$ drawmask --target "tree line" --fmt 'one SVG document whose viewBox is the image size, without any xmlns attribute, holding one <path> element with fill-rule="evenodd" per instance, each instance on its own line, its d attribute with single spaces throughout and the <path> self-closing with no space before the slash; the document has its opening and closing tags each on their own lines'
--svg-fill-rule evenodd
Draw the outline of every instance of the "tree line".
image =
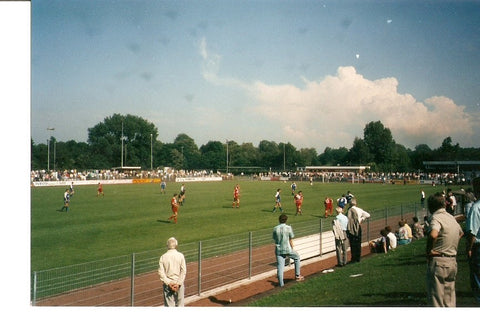
<svg viewBox="0 0 480 336">
<path fill-rule="evenodd" d="M 138 166 L 144 169 L 170 167 L 177 169 L 194 170 L 200 169 L 225 171 L 228 167 L 231 172 L 274 170 L 272 171 L 294 170 L 298 167 L 322 165 L 342 165 L 346 166 L 369 165 L 372 171 L 381 172 L 399 171 L 404 172 L 423 170 L 423 161 L 480 160 L 480 148 L 461 148 L 458 143 L 454 145 L 450 136 L 444 139 L 440 147 L 432 150 L 427 144 L 419 144 L 412 150 L 395 142 L 390 130 L 379 121 L 372 121 L 366 124 L 362 138 L 356 137 L 351 148 L 342 147 L 336 148 L 326 147 L 323 153 L 319 154 L 314 148 L 297 148 L 289 142 L 285 143 L 263 140 L 256 146 L 250 142 L 240 144 L 234 141 L 223 142 L 212 140 L 199 147 L 191 137 L 183 133 L 179 134 L 172 143 L 163 143 L 157 140 L 158 130 L 152 123 L 138 116 L 114 114 L 88 130 L 88 142 L 77 142 L 73 140 L 58 143 L 53 135 L 46 144 L 36 144 L 31 140 L 31 170 L 54 169 L 58 170 L 73 169 L 106 169 L 123 166 Z"/>
</svg>

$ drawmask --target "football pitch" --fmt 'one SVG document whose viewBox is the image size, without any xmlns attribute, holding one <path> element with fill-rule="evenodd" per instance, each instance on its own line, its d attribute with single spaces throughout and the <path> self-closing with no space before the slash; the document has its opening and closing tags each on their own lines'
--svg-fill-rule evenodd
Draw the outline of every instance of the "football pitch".
<svg viewBox="0 0 480 336">
<path fill-rule="evenodd" d="M 179 207 L 177 224 L 167 219 L 171 214 L 170 200 L 173 194 L 179 192 L 181 183 L 167 182 L 166 194 L 162 194 L 159 183 L 142 184 L 104 185 L 105 196 L 96 197 L 96 185 L 75 186 L 75 193 L 71 199 L 69 212 L 62 211 L 64 187 L 39 187 L 31 189 L 31 271 L 38 271 L 162 248 L 169 237 L 174 236 L 179 240 L 179 251 L 182 244 L 274 227 L 278 222 L 279 211 L 272 213 L 275 192 L 279 187 L 282 191 L 282 203 L 284 211 L 289 217 L 288 223 L 295 227 L 295 223 L 324 219 L 324 197 L 331 197 L 334 201 L 349 190 L 357 197 L 359 206 L 367 211 L 377 210 L 389 206 L 411 203 L 420 201 L 420 190 L 424 189 L 427 196 L 444 189 L 442 185 L 434 187 L 429 185 L 327 183 L 315 182 L 311 185 L 307 182 L 297 182 L 297 190 L 304 193 L 303 216 L 295 216 L 295 208 L 289 182 L 274 181 L 235 180 L 218 182 L 185 182 L 186 190 L 185 204 Z M 232 208 L 233 188 L 238 183 L 241 189 L 241 208 Z"/>
</svg>

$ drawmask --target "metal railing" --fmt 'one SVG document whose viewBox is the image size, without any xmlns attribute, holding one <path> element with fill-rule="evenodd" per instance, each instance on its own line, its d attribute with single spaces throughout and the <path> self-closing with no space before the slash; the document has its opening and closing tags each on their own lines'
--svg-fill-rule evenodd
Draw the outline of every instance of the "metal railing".
<svg viewBox="0 0 480 336">
<path fill-rule="evenodd" d="M 159 257 L 164 253 L 165 248 L 65 267 L 33 272 L 31 280 L 31 305 L 47 306 L 159 306 L 163 304 L 162 286 L 157 272 Z M 179 245 L 178 250 L 184 254 L 187 264 L 187 276 L 185 282 L 185 298 L 191 297 L 222 286 L 276 269 L 271 228 L 256 231 Z M 362 241 L 367 241 L 379 236 L 379 231 L 387 225 L 396 229 L 400 219 L 410 220 L 414 215 L 421 219 L 427 212 L 417 204 L 412 203 L 370 211 L 371 217 L 364 227 Z M 318 235 L 318 256 L 325 252 L 326 242 L 322 241 L 326 237 L 321 233 L 331 231 L 331 218 L 295 223 L 293 228 L 296 238 Z M 303 246 L 296 246 L 300 251 Z"/>
</svg>

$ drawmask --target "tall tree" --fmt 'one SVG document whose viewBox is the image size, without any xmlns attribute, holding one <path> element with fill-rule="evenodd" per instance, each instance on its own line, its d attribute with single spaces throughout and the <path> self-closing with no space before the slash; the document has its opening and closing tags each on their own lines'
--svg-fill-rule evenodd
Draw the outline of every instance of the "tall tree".
<svg viewBox="0 0 480 336">
<path fill-rule="evenodd" d="M 281 157 L 279 147 L 277 143 L 272 141 L 262 140 L 259 144 L 259 157 L 260 161 L 265 168 L 270 169 L 270 168 L 275 170 L 283 168 L 283 154 Z"/>
<path fill-rule="evenodd" d="M 98 168 L 108 168 L 121 165 L 128 166 L 140 166 L 144 168 L 150 168 L 150 158 L 151 148 L 158 135 L 158 131 L 154 124 L 140 117 L 128 114 L 125 116 L 118 114 L 114 114 L 93 127 L 88 129 L 88 142 L 91 147 L 93 160 L 99 164 Z"/>
<path fill-rule="evenodd" d="M 200 162 L 200 152 L 195 142 L 192 138 L 185 134 L 181 132 L 175 139 L 173 144 L 176 150 L 181 153 L 182 158 L 183 162 L 182 168 L 190 170 L 199 168 Z"/>
<path fill-rule="evenodd" d="M 200 147 L 201 161 L 200 168 L 207 169 L 218 170 L 223 169 L 226 165 L 226 151 L 224 145 L 219 141 L 210 141 Z"/>
<path fill-rule="evenodd" d="M 350 161 L 352 165 L 364 165 L 371 161 L 372 155 L 371 155 L 368 147 L 364 140 L 357 137 L 355 137 L 352 148 L 349 151 L 349 161 Z"/>
<path fill-rule="evenodd" d="M 421 169 L 423 169 L 424 165 L 423 164 L 424 161 L 431 161 L 433 158 L 433 152 L 431 148 L 427 145 L 425 144 L 420 144 L 415 147 L 415 149 L 410 154 L 410 158 L 412 166 L 412 168 L 416 170 Z"/>
<path fill-rule="evenodd" d="M 366 125 L 364 129 L 364 141 L 368 147 L 369 151 L 373 156 L 373 160 L 378 163 L 381 169 L 385 171 L 391 171 L 393 167 L 392 162 L 393 157 L 392 156 L 394 148 L 395 143 L 392 136 L 390 129 L 384 127 L 384 125 L 379 121 L 371 122 Z"/>
<path fill-rule="evenodd" d="M 348 155 L 349 153 L 347 148 L 345 147 L 341 147 L 337 149 L 333 149 L 329 147 L 326 147 L 323 153 L 318 157 L 320 164 L 325 165 L 344 165 L 348 164 Z"/>
</svg>

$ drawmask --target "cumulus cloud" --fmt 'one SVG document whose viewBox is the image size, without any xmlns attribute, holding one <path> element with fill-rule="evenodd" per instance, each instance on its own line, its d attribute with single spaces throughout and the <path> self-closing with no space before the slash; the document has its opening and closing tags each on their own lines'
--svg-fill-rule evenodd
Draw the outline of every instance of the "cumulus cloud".
<svg viewBox="0 0 480 336">
<path fill-rule="evenodd" d="M 351 147 L 354 137 L 363 137 L 363 128 L 368 122 L 379 120 L 390 129 L 396 142 L 411 148 L 418 144 L 424 143 L 437 147 L 445 137 L 450 136 L 454 139 L 468 137 L 474 135 L 475 123 L 465 111 L 463 106 L 456 105 L 454 101 L 447 97 L 432 97 L 422 102 L 417 101 L 412 95 L 399 93 L 397 78 L 385 78 L 370 80 L 357 73 L 354 67 L 347 67 L 339 67 L 336 74 L 317 81 L 304 80 L 304 87 L 300 88 L 292 85 L 270 85 L 260 82 L 255 83 L 252 92 L 257 103 L 256 111 L 274 121 L 280 121 L 284 132 L 290 136 L 293 142 L 299 141 L 318 148 L 328 146 L 336 148 L 340 146 Z"/>
<path fill-rule="evenodd" d="M 391 77 L 376 79 L 368 79 L 359 74 L 353 66 L 342 66 L 337 69 L 337 73 L 318 80 L 309 80 L 304 78 L 301 87 L 290 84 L 274 85 L 258 81 L 251 83 L 244 83 L 235 79 L 218 77 L 221 56 L 208 53 L 205 38 L 201 44 L 200 52 L 204 60 L 204 78 L 217 85 L 232 85 L 244 89 L 251 99 L 251 112 L 269 120 L 271 125 L 282 132 L 280 136 L 298 147 L 310 147 L 321 149 L 328 147 L 337 148 L 342 146 L 350 148 L 355 137 L 363 137 L 363 129 L 367 123 L 378 120 L 391 130 L 396 142 L 410 148 L 420 144 L 426 144 L 433 148 L 438 147 L 444 138 L 449 137 L 467 147 L 473 143 L 474 131 L 479 128 L 480 122 L 465 112 L 465 107 L 457 105 L 451 98 L 439 96 L 431 97 L 422 102 L 416 100 L 413 95 L 398 92 L 398 79 Z"/>
</svg>

